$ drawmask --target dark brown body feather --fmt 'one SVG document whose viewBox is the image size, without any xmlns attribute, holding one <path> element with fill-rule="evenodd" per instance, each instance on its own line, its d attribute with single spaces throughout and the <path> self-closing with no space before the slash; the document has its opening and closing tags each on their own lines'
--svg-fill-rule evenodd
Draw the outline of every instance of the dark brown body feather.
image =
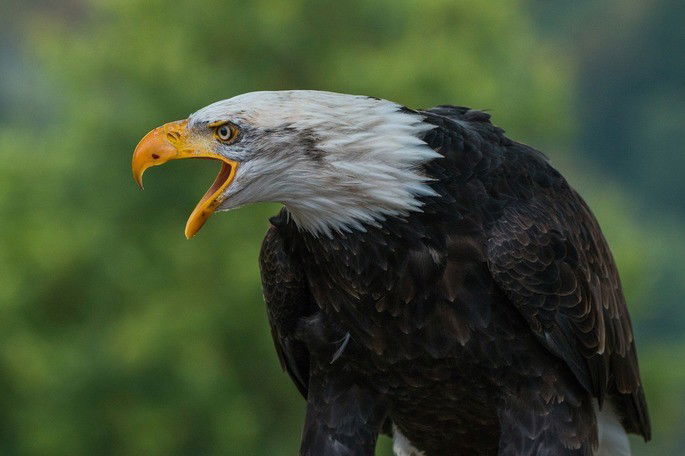
<svg viewBox="0 0 685 456">
<path fill-rule="evenodd" d="M 425 141 L 445 157 L 426 164 L 426 173 L 435 179 L 431 185 L 440 196 L 425 198 L 423 210 L 404 219 L 388 219 L 379 227 L 319 239 L 299 231 L 284 211 L 273 219 L 262 248 L 261 266 L 267 308 L 279 359 L 309 403 L 301 450 L 304 455 L 372 455 L 377 433 L 394 425 L 427 455 L 593 455 L 597 448 L 597 432 L 592 400 L 612 404 L 627 431 L 650 437 L 649 419 L 639 374 L 630 322 L 616 268 L 598 224 L 584 202 L 539 152 L 506 138 L 484 113 L 445 105 L 422 113 L 436 127 L 425 134 Z"/>
</svg>

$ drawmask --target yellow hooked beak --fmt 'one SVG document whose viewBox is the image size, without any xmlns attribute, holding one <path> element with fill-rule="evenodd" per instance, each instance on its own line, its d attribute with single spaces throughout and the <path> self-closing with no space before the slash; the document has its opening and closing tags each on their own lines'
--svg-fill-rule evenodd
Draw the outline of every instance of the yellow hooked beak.
<svg viewBox="0 0 685 456">
<path fill-rule="evenodd" d="M 185 229 L 185 236 L 189 239 L 195 235 L 223 200 L 223 191 L 232 183 L 237 169 L 238 163 L 212 151 L 213 138 L 195 138 L 196 135 L 189 135 L 187 128 L 187 120 L 168 123 L 155 129 L 146 134 L 137 146 L 133 154 L 132 163 L 133 178 L 142 189 L 142 176 L 147 168 L 165 163 L 171 160 L 189 158 L 202 158 L 219 160 L 223 164 L 214 182 L 196 206 L 189 217 Z"/>
</svg>

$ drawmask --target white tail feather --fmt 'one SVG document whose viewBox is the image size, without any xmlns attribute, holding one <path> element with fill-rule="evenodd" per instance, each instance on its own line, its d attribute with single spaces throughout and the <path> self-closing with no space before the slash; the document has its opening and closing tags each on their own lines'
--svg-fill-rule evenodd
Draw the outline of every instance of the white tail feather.
<svg viewBox="0 0 685 456">
<path fill-rule="evenodd" d="M 596 400 L 594 406 L 597 420 L 599 445 L 598 456 L 631 456 L 631 450 L 627 434 L 608 400 L 600 411 Z"/>
<path fill-rule="evenodd" d="M 393 425 L 393 452 L 395 456 L 425 456 L 425 453 L 421 451 L 414 447 L 412 443 L 403 435 L 395 425 Z"/>
</svg>

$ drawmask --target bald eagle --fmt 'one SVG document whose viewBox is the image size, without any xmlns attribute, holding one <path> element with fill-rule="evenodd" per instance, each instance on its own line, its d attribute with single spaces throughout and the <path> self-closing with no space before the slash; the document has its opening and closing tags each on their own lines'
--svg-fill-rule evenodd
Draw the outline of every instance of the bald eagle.
<svg viewBox="0 0 685 456">
<path fill-rule="evenodd" d="M 271 221 L 260 255 L 263 290 L 276 351 L 282 365 L 307 402 L 300 454 L 316 456 L 372 455 L 379 433 L 392 434 L 395 455 L 630 455 L 627 431 L 650 439 L 650 426 L 631 325 L 614 259 L 591 210 L 541 152 L 506 137 L 485 112 L 448 105 L 418 111 L 383 99 L 315 91 L 252 92 L 212 104 L 179 121 L 168 123 L 146 134 L 135 150 L 131 168 L 138 184 L 146 168 L 180 158 L 210 158 L 221 162 L 220 173 L 189 217 L 184 234 L 192 238 L 212 213 L 262 201 L 281 202 L 284 207 Z"/>
</svg>

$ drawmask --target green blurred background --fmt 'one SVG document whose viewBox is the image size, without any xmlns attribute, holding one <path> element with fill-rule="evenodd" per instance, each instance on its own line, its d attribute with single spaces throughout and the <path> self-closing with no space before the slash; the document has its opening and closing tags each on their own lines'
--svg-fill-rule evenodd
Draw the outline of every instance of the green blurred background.
<svg viewBox="0 0 685 456">
<path fill-rule="evenodd" d="M 305 88 L 374 95 L 421 108 L 448 102 L 489 110 L 510 136 L 544 150 L 595 210 L 618 260 L 634 322 L 644 382 L 653 418 L 654 442 L 633 441 L 635 455 L 685 455 L 685 281 L 685 178 L 684 4 L 683 0 L 527 1 L 382 0 L 378 1 L 255 0 L 251 1 L 0 0 L 0 455 L 294 455 L 297 450 L 304 405 L 275 358 L 261 296 L 256 259 L 268 216 L 278 208 L 267 204 L 215 216 L 192 242 L 183 238 L 185 218 L 214 177 L 215 164 L 202 161 L 174 163 L 148 173 L 144 194 L 135 187 L 128 168 L 133 147 L 146 131 L 164 122 L 180 118 L 213 101 L 251 90 Z M 377 454 L 389 455 L 388 439 L 383 439 Z"/>
</svg>

